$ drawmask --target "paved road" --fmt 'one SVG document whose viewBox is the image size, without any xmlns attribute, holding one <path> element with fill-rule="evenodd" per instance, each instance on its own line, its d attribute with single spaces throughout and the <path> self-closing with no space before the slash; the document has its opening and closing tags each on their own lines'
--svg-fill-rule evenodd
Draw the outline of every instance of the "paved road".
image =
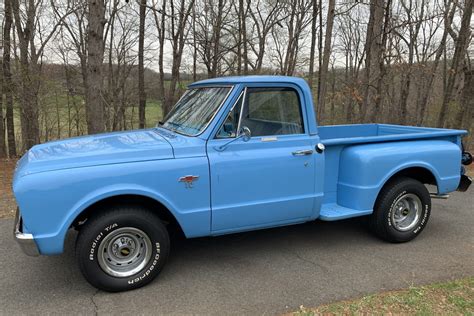
<svg viewBox="0 0 474 316">
<path fill-rule="evenodd" d="M 112 294 L 96 291 L 83 280 L 73 258 L 74 233 L 69 236 L 67 252 L 62 256 L 31 258 L 24 256 L 11 237 L 12 220 L 0 220 L 0 277 L 0 314 L 39 313 L 126 314 L 170 314 L 276 314 L 294 310 L 300 305 L 311 306 L 364 295 L 370 293 L 474 275 L 474 196 L 472 192 L 463 194 L 456 193 L 447 201 L 435 200 L 432 216 L 426 230 L 414 241 L 404 244 L 390 244 L 380 241 L 366 231 L 363 220 L 356 219 L 330 223 L 316 222 L 295 226 L 221 237 L 178 241 L 173 250 L 169 263 L 158 279 L 145 288 L 125 293 Z"/>
</svg>

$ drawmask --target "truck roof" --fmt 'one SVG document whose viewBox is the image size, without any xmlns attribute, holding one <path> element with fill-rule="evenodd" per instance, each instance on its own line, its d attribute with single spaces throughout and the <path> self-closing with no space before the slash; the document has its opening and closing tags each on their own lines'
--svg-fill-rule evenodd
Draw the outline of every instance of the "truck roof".
<svg viewBox="0 0 474 316">
<path fill-rule="evenodd" d="M 292 83 L 301 86 L 307 86 L 306 82 L 303 78 L 288 76 L 272 76 L 268 75 L 264 76 L 260 75 L 253 75 L 251 76 L 237 76 L 221 77 L 203 80 L 195 82 L 188 86 L 191 87 L 202 85 L 217 84 L 228 84 L 251 83 Z"/>
</svg>

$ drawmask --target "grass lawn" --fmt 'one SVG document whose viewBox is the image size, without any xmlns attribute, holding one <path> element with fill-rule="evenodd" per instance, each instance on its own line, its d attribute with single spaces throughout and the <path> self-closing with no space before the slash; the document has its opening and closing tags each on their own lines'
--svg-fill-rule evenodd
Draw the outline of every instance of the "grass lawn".
<svg viewBox="0 0 474 316">
<path fill-rule="evenodd" d="M 375 294 L 352 300 L 333 303 L 315 308 L 306 308 L 301 306 L 299 310 L 292 314 L 296 316 L 325 315 L 382 315 L 386 314 L 397 315 L 474 315 L 474 277 L 469 277 L 463 279 L 418 287 L 411 287 L 407 289 Z"/>
</svg>

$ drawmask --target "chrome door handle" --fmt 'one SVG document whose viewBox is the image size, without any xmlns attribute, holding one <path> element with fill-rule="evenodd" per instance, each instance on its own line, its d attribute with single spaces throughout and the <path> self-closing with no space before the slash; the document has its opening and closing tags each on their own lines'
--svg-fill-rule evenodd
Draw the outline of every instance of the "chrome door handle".
<svg viewBox="0 0 474 316">
<path fill-rule="evenodd" d="M 300 156 L 311 155 L 313 152 L 313 150 L 299 150 L 291 153 L 295 156 Z"/>
</svg>

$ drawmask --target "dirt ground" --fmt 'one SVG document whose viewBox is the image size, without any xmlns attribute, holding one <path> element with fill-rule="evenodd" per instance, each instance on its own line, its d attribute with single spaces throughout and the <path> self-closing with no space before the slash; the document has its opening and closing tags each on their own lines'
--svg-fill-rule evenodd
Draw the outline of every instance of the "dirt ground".
<svg viewBox="0 0 474 316">
<path fill-rule="evenodd" d="M 9 218 L 13 217 L 15 213 L 16 205 L 12 192 L 11 188 L 12 178 L 16 163 L 16 160 L 0 160 L 0 218 Z"/>
<path fill-rule="evenodd" d="M 4 160 L 0 160 L 0 219 L 5 218 L 10 218 L 14 217 L 16 206 L 16 204 L 11 190 L 12 178 L 16 163 L 16 160 L 6 160 L 2 159 Z M 468 174 L 472 177 L 474 177 L 474 163 L 468 167 Z M 474 188 L 469 189 L 474 191 Z"/>
</svg>

